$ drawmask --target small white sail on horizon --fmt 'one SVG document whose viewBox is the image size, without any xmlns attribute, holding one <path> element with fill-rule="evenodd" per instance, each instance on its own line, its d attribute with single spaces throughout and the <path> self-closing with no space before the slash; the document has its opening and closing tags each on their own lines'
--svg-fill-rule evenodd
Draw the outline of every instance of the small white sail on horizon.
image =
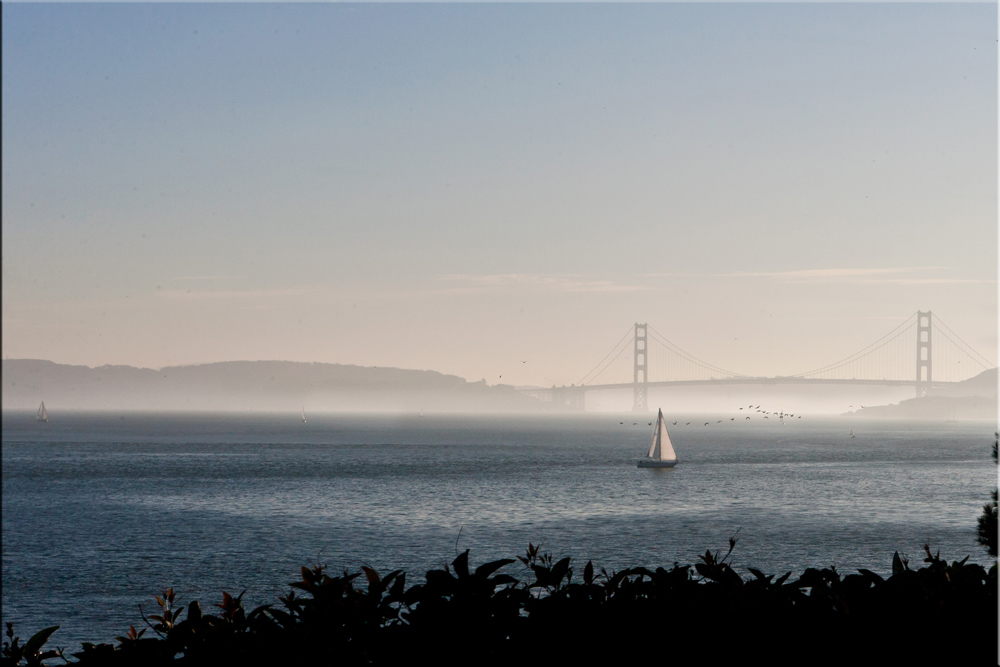
<svg viewBox="0 0 1000 667">
<path fill-rule="evenodd" d="M 674 467 L 677 463 L 677 457 L 669 436 L 661 408 L 658 412 L 657 420 L 652 440 L 646 459 L 640 459 L 637 463 L 638 467 Z"/>
<path fill-rule="evenodd" d="M 849 434 L 851 438 L 855 438 L 855 429 L 852 427 Z"/>
<path fill-rule="evenodd" d="M 301 417 L 302 423 L 306 423 L 307 422 L 306 417 L 304 411 L 304 407 L 303 405 L 301 413 Z"/>
<path fill-rule="evenodd" d="M 40 405 L 36 414 L 36 420 L 40 422 L 49 422 L 48 414 L 43 401 Z"/>
</svg>

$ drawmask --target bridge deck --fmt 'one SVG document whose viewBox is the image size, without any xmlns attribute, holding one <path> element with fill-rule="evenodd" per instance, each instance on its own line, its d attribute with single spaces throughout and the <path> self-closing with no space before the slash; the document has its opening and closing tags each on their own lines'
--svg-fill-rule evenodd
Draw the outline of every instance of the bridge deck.
<svg viewBox="0 0 1000 667">
<path fill-rule="evenodd" d="M 732 378 L 701 380 L 687 380 L 648 382 L 643 385 L 650 388 L 680 386 L 713 386 L 736 385 L 857 385 L 882 386 L 915 386 L 915 380 L 902 380 L 836 379 L 806 378 L 793 377 L 747 377 L 743 378 Z M 619 383 L 615 384 L 563 386 L 555 388 L 563 390 L 596 390 L 629 389 L 635 387 L 635 383 Z M 926 383 L 933 387 L 945 387 L 957 384 L 957 382 L 935 382 Z M 551 388 L 540 388 L 536 390 L 547 390 L 551 392 Z"/>
</svg>

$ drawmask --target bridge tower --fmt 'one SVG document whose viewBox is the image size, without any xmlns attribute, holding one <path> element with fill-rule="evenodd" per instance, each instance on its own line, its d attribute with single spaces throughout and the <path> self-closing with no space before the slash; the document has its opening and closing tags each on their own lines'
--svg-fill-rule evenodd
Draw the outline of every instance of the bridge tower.
<svg viewBox="0 0 1000 667">
<path fill-rule="evenodd" d="M 635 323 L 634 340 L 633 410 L 634 411 L 647 411 L 648 354 L 647 339 L 647 323 Z"/>
<path fill-rule="evenodd" d="M 918 398 L 927 394 L 932 381 L 932 368 L 931 311 L 923 312 L 918 310 L 917 315 L 916 379 L 915 377 L 916 394 Z"/>
</svg>

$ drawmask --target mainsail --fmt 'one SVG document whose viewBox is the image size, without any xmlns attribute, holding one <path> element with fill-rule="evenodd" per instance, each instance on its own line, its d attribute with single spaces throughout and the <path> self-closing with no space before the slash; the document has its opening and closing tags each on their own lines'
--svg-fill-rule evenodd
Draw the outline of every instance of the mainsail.
<svg viewBox="0 0 1000 667">
<path fill-rule="evenodd" d="M 667 430 L 664 418 L 662 414 L 662 410 L 659 409 L 657 423 L 649 451 L 648 456 L 654 460 L 661 461 L 676 460 L 676 454 L 672 446 Z"/>
<path fill-rule="evenodd" d="M 36 420 L 42 422 L 48 422 L 48 414 L 43 401 L 39 407 L 36 416 Z"/>
</svg>

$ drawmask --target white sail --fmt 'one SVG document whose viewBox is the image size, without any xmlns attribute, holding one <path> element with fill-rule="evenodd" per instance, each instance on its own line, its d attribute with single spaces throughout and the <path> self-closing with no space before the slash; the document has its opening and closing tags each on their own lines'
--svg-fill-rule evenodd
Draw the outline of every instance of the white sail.
<svg viewBox="0 0 1000 667">
<path fill-rule="evenodd" d="M 676 460 L 676 454 L 672 446 L 666 426 L 665 420 L 662 414 L 662 410 L 658 410 L 658 414 L 657 423 L 649 451 L 648 456 L 654 460 L 661 461 L 665 461 Z"/>
<path fill-rule="evenodd" d="M 301 414 L 301 418 L 303 423 L 306 423 L 306 417 L 304 411 L 304 406 L 303 406 Z"/>
<path fill-rule="evenodd" d="M 47 411 L 45 407 L 44 402 L 42 402 L 39 407 L 36 416 L 37 421 L 44 422 L 48 422 L 48 416 Z"/>
<path fill-rule="evenodd" d="M 666 426 L 665 420 L 660 411 L 658 422 L 658 429 L 660 433 L 660 459 L 665 461 L 670 460 L 676 460 L 677 456 L 671 442 Z"/>
</svg>

